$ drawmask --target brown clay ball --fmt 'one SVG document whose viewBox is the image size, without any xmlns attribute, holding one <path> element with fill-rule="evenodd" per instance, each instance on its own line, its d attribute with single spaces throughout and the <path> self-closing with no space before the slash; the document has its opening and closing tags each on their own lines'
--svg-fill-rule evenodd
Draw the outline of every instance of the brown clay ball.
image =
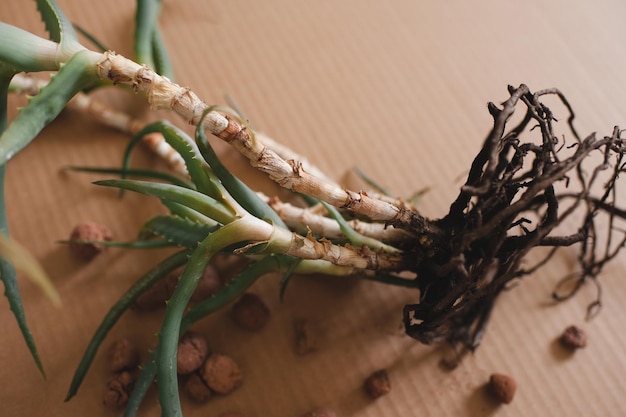
<svg viewBox="0 0 626 417">
<path fill-rule="evenodd" d="M 565 348 L 573 350 L 580 349 L 586 347 L 587 343 L 587 335 L 583 329 L 577 326 L 573 325 L 566 328 L 562 334 L 560 338 L 560 342 Z"/>
<path fill-rule="evenodd" d="M 127 404 L 129 395 L 132 391 L 135 380 L 134 375 L 127 371 L 122 371 L 114 376 L 108 381 L 105 393 L 103 399 L 103 404 L 108 408 L 112 410 L 117 410 L 122 408 Z"/>
<path fill-rule="evenodd" d="M 75 226 L 70 235 L 70 240 L 75 241 L 81 240 L 88 241 L 108 241 L 112 240 L 112 233 L 105 226 L 92 222 L 84 222 Z M 71 242 L 69 246 L 71 253 L 77 258 L 85 260 L 91 260 L 105 250 L 106 246 L 98 243 L 76 242 Z"/>
<path fill-rule="evenodd" d="M 241 385 L 243 381 L 243 375 L 237 363 L 231 357 L 221 354 L 213 354 L 209 356 L 200 370 L 200 375 L 208 387 L 217 393 L 222 394 L 229 394 Z"/>
<path fill-rule="evenodd" d="M 250 293 L 244 293 L 234 305 L 232 311 L 232 318 L 237 325 L 243 329 L 250 331 L 256 331 L 260 330 L 265 326 L 269 319 L 270 311 L 261 298 L 254 294 Z"/>
<path fill-rule="evenodd" d="M 367 394 L 370 398 L 375 399 L 387 394 L 391 391 L 391 386 L 387 371 L 383 369 L 384 370 L 379 370 L 373 373 L 365 380 L 364 385 L 365 390 Z"/>
<path fill-rule="evenodd" d="M 495 373 L 490 376 L 489 385 L 488 383 L 489 390 L 495 399 L 499 402 L 505 404 L 511 403 L 515 394 L 517 386 L 516 381 L 510 376 L 502 374 Z"/>
<path fill-rule="evenodd" d="M 303 417 L 337 417 L 337 413 L 332 409 L 327 407 L 319 407 L 312 410 L 311 410 L 302 416 Z"/>
<path fill-rule="evenodd" d="M 183 382 L 183 389 L 188 396 L 190 398 L 194 401 L 201 403 L 207 402 L 213 395 L 210 389 L 198 373 L 193 373 Z"/>
<path fill-rule="evenodd" d="M 223 285 L 222 279 L 218 271 L 214 266 L 209 264 L 204 271 L 198 282 L 198 284 L 194 292 L 191 297 L 190 302 L 195 303 L 200 302 L 214 295 Z"/>
<path fill-rule="evenodd" d="M 124 370 L 128 370 L 136 368 L 139 362 L 139 352 L 133 343 L 124 337 L 113 342 L 109 347 L 107 354 L 107 366 L 110 371 L 117 372 Z"/>
<path fill-rule="evenodd" d="M 201 367 L 208 355 L 208 347 L 205 339 L 199 334 L 192 332 L 187 332 L 179 341 L 177 357 L 177 373 L 180 375 L 185 375 L 195 371 Z"/>
<path fill-rule="evenodd" d="M 133 304 L 133 309 L 144 312 L 152 311 L 166 306 L 166 301 L 170 299 L 178 282 L 178 276 L 173 274 L 172 274 L 156 282 L 136 299 Z"/>
</svg>

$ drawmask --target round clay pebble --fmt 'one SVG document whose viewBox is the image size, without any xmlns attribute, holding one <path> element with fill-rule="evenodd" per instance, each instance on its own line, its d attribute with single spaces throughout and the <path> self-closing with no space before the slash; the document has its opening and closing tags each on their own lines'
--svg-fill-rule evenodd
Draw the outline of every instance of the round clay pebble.
<svg viewBox="0 0 626 417">
<path fill-rule="evenodd" d="M 106 390 L 103 399 L 103 404 L 108 408 L 112 410 L 117 410 L 122 408 L 127 404 L 129 395 L 132 390 L 135 380 L 134 376 L 130 372 L 124 371 L 111 378 L 108 382 Z"/>
<path fill-rule="evenodd" d="M 133 306 L 134 309 L 145 312 L 155 310 L 166 306 L 166 301 L 170 299 L 178 282 L 178 275 L 169 275 L 155 283 L 145 291 L 134 301 Z"/>
<path fill-rule="evenodd" d="M 180 375 L 185 375 L 195 371 L 201 367 L 208 355 L 208 347 L 205 339 L 199 334 L 192 332 L 186 332 L 178 343 L 177 364 L 177 373 Z"/>
<path fill-rule="evenodd" d="M 270 311 L 263 301 L 257 295 L 250 293 L 244 293 L 234 305 L 232 311 L 232 317 L 235 323 L 240 327 L 246 330 L 253 331 L 257 331 L 263 328 L 269 319 Z"/>
<path fill-rule="evenodd" d="M 222 394 L 229 394 L 241 385 L 243 381 L 243 375 L 239 367 L 231 357 L 221 354 L 213 354 L 209 356 L 200 370 L 201 376 L 207 386 L 217 393 Z"/>
<path fill-rule="evenodd" d="M 515 394 L 517 385 L 515 380 L 511 377 L 507 375 L 495 373 L 490 376 L 490 378 L 488 386 L 491 393 L 494 397 L 497 400 L 501 403 L 507 404 L 511 403 Z"/>
<path fill-rule="evenodd" d="M 587 343 L 587 336 L 584 330 L 577 326 L 572 325 L 566 328 L 562 334 L 560 338 L 560 343 L 565 347 L 572 350 L 578 349 L 586 347 Z"/>
<path fill-rule="evenodd" d="M 197 402 L 202 403 L 207 401 L 211 398 L 213 394 L 209 388 L 198 373 L 193 373 L 187 377 L 183 384 L 183 389 L 186 394 L 193 400 Z"/>
<path fill-rule="evenodd" d="M 332 409 L 327 407 L 318 407 L 308 412 L 301 417 L 337 417 L 337 416 L 336 412 Z"/>
<path fill-rule="evenodd" d="M 137 349 L 131 341 L 125 338 L 121 338 L 111 344 L 108 351 L 107 360 L 108 369 L 113 372 L 118 372 L 124 370 L 136 368 L 139 362 L 139 353 Z"/>
<path fill-rule="evenodd" d="M 207 299 L 216 293 L 223 285 L 223 283 L 219 273 L 215 267 L 209 264 L 204 271 L 198 282 L 198 284 L 189 301 L 196 303 Z"/>
<path fill-rule="evenodd" d="M 383 369 L 384 370 L 379 370 L 370 375 L 365 381 L 364 386 L 366 392 L 370 398 L 375 399 L 387 394 L 391 391 L 391 386 L 387 371 Z"/>
<path fill-rule="evenodd" d="M 84 222 L 75 226 L 70 235 L 70 240 L 75 241 L 108 241 L 112 240 L 112 234 L 105 226 L 92 222 Z M 69 243 L 70 250 L 75 257 L 86 260 L 90 260 L 101 253 L 106 249 L 106 246 L 98 243 L 76 242 Z"/>
</svg>

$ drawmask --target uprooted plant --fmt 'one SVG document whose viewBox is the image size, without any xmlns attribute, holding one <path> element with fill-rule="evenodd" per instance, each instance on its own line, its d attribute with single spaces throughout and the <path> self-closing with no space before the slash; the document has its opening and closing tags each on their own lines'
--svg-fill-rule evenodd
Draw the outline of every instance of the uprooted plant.
<svg viewBox="0 0 626 417">
<path fill-rule="evenodd" d="M 470 168 L 465 184 L 445 215 L 438 219 L 426 219 L 413 205 L 400 199 L 346 190 L 290 156 L 288 150 L 266 146 L 269 139 L 254 130 L 236 111 L 203 103 L 191 90 L 179 86 L 150 68 L 152 62 L 159 62 L 160 48 L 145 40 L 157 40 L 156 20 L 158 1 L 141 1 L 138 23 L 140 64 L 110 51 L 94 52 L 80 44 L 73 28 L 53 0 L 36 1 L 52 40 L 47 40 L 0 22 L 0 84 L 2 88 L 3 121 L 0 148 L 1 169 L 70 103 L 90 101 L 82 91 L 106 83 L 129 85 L 136 93 L 143 92 L 152 108 L 172 110 L 197 127 L 193 138 L 165 120 L 141 128 L 127 120 L 116 126 L 134 133 L 128 152 L 145 137 L 166 141 L 187 169 L 185 178 L 147 171 L 135 171 L 125 166 L 117 171 L 124 178 L 100 181 L 96 184 L 142 193 L 160 199 L 171 213 L 151 219 L 143 227 L 136 247 L 177 246 L 181 249 L 140 278 L 109 311 L 87 349 L 70 387 L 69 400 L 76 392 L 102 340 L 118 318 L 140 294 L 171 271 L 185 265 L 182 277 L 167 307 L 158 342 L 150 360 L 144 365 L 126 413 L 133 416 L 151 382 L 157 377 L 163 415 L 180 415 L 176 369 L 176 352 L 179 336 L 193 323 L 236 298 L 259 277 L 271 271 L 285 271 L 285 284 L 292 273 L 348 274 L 385 283 L 420 289 L 419 300 L 403 309 L 406 334 L 424 343 L 447 341 L 473 350 L 478 346 L 498 295 L 515 281 L 536 271 L 561 247 L 577 245 L 579 270 L 566 278 L 554 295 L 558 300 L 571 296 L 587 279 L 595 282 L 603 267 L 626 244 L 626 236 L 616 225 L 626 214 L 615 206 L 617 180 L 624 167 L 625 144 L 617 127 L 607 137 L 580 137 L 572 126 L 573 112 L 562 94 L 555 89 L 532 92 L 527 86 L 509 87 L 509 97 L 500 108 L 492 103 L 488 107 L 495 123 Z M 205 135 L 206 131 L 236 148 L 259 170 L 315 209 L 258 195 L 230 173 L 221 164 Z M 248 256 L 250 265 L 213 297 L 187 309 L 187 304 L 198 280 L 212 256 L 224 250 Z M 13 77 L 19 72 L 58 71 L 8 126 L 6 122 L 6 95 L 10 89 L 19 90 L 23 79 Z M 38 364 L 36 349 L 25 320 L 12 264 L 3 261 L 0 266 L 6 292 L 27 342 Z M 557 96 L 568 111 L 570 133 L 561 139 L 554 130 L 555 115 L 541 100 L 546 96 Z M 543 260 L 528 268 L 522 262 L 528 253 L 539 246 L 549 248 Z M 523 117 L 512 128 L 507 125 L 516 109 L 525 108 Z M 136 174 L 153 179 L 146 182 L 127 178 Z M 590 314 L 600 306 L 600 293 L 590 309 Z M 2 228 L 7 232 L 3 205 Z M 15 259 L 9 252 L 3 251 L 4 258 Z"/>
</svg>

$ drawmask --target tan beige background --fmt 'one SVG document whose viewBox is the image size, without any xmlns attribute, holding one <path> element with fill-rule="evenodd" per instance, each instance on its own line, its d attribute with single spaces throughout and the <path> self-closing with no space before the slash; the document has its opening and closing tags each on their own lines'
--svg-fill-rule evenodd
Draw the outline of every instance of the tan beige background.
<svg viewBox="0 0 626 417">
<path fill-rule="evenodd" d="M 626 46 L 626 3 L 619 1 L 528 1 L 292 0 L 250 1 L 164 0 L 161 25 L 174 62 L 177 83 L 193 88 L 206 102 L 223 104 L 225 93 L 235 98 L 255 126 L 307 156 L 336 179 L 355 165 L 402 197 L 428 185 L 433 189 L 422 204 L 424 214 L 443 216 L 491 122 L 485 103 L 507 99 L 507 84 L 527 83 L 532 89 L 560 87 L 578 112 L 577 126 L 581 132 L 610 133 L 614 125 L 626 126 Z M 331 405 L 343 416 L 617 416 L 626 414 L 624 402 L 626 360 L 624 259 L 616 260 L 603 275 L 604 309 L 598 318 L 584 322 L 585 308 L 595 295 L 593 286 L 585 287 L 574 300 L 554 306 L 548 295 L 560 277 L 571 271 L 572 252 L 565 252 L 548 267 L 499 299 L 484 345 L 455 371 L 446 373 L 437 365 L 442 353 L 401 335 L 401 305 L 414 300 L 417 294 L 374 284 L 305 278 L 294 281 L 283 304 L 278 301 L 278 276 L 268 276 L 252 289 L 266 298 L 274 314 L 267 331 L 252 335 L 236 330 L 221 313 L 197 325 L 215 350 L 228 352 L 240 362 L 247 376 L 244 386 L 234 394 L 199 407 L 184 401 L 186 416 L 213 416 L 234 408 L 252 417 L 297 416 L 316 405 Z M 76 399 L 62 403 L 75 366 L 102 316 L 132 281 L 154 263 L 154 253 L 113 250 L 88 265 L 73 260 L 57 240 L 66 238 L 75 222 L 90 219 L 109 225 L 119 240 L 131 240 L 140 224 L 162 209 L 154 202 L 132 194 L 119 201 L 116 193 L 89 184 L 100 177 L 62 172 L 66 165 L 112 166 L 119 163 L 127 138 L 67 111 L 9 165 L 7 191 L 12 235 L 31 249 L 48 270 L 64 300 L 63 309 L 55 309 L 27 281 L 21 284 L 29 321 L 49 378 L 44 382 L 30 359 L 4 297 L 0 302 L 0 416 L 111 416 L 100 404 L 107 375 L 100 354 Z M 57 0 L 71 18 L 119 53 L 131 56 L 134 2 L 126 0 L 95 2 Z M 293 317 L 311 317 L 325 329 L 321 351 L 302 359 L 291 352 L 290 330 Z M 148 350 L 158 328 L 159 317 L 128 313 L 107 340 L 126 334 Z M 3 0 L 0 4 L 0 20 L 43 34 L 33 1 Z M 491 372 L 507 372 L 516 378 L 520 387 L 512 405 L 497 407 L 485 394 L 483 385 Z M 362 378 L 379 368 L 388 367 L 394 389 L 389 396 L 370 402 L 361 391 Z M 570 356 L 560 350 L 554 339 L 571 322 L 584 326 L 590 337 L 589 348 Z M 272 191 L 232 150 L 218 147 L 226 162 L 244 177 Z M 104 90 L 100 96 L 140 115 L 144 112 L 141 99 Z M 140 413 L 145 417 L 160 414 L 154 393 Z M 160 166 L 148 152 L 137 153 L 136 163 L 145 166 Z M 13 107 L 25 104 L 22 98 L 13 98 Z"/>
</svg>

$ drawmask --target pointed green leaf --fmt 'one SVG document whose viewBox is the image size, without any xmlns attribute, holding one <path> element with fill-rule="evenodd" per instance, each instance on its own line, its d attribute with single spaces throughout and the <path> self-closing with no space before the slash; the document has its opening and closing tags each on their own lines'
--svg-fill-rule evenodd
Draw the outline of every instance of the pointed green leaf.
<svg viewBox="0 0 626 417">
<path fill-rule="evenodd" d="M 162 199 L 176 202 L 185 205 L 206 215 L 222 224 L 227 224 L 234 220 L 234 214 L 227 208 L 212 198 L 193 190 L 169 184 L 165 184 L 134 180 L 105 180 L 103 181 L 97 181 L 93 184 L 118 188 L 133 191 Z"/>
<path fill-rule="evenodd" d="M 196 247 L 198 243 L 204 240 L 211 233 L 218 229 L 217 228 L 195 222 L 175 216 L 156 216 L 144 224 L 140 233 L 148 233 L 155 234 L 172 243 L 181 246 L 192 248 Z"/>
<path fill-rule="evenodd" d="M 166 182 L 183 187 L 192 188 L 190 183 L 176 176 L 164 172 L 144 169 L 131 169 L 109 168 L 88 167 L 72 166 L 67 168 L 67 169 L 80 172 L 92 173 L 125 175 L 131 177 L 139 177 L 148 178 L 165 181 Z"/>
<path fill-rule="evenodd" d="M 269 220 L 276 225 L 287 229 L 288 228 L 275 211 L 268 205 L 253 191 L 244 183 L 236 177 L 223 165 L 210 145 L 202 127 L 202 122 L 199 122 L 195 134 L 196 142 L 202 155 L 218 177 L 222 184 L 236 201 L 246 210 L 257 218 Z M 207 113 L 206 111 L 203 118 Z"/>
<path fill-rule="evenodd" d="M 9 262 L 0 259 L 0 279 L 3 283 L 5 291 L 4 292 L 9 304 L 10 309 L 13 313 L 23 338 L 41 374 L 45 377 L 44 369 L 33 337 L 27 323 L 20 292 L 17 283 L 16 272 L 14 268 Z M 0 64 L 0 132 L 5 131 L 7 124 L 7 99 L 9 84 L 14 72 L 5 66 Z M 0 167 L 0 233 L 9 236 L 5 199 L 5 184 L 6 164 Z"/>
<path fill-rule="evenodd" d="M 113 306 L 105 316 L 91 340 L 76 370 L 66 397 L 64 401 L 68 401 L 75 395 L 83 380 L 102 342 L 109 331 L 122 315 L 131 305 L 136 299 L 140 295 L 149 288 L 156 282 L 166 276 L 177 268 L 185 264 L 190 253 L 188 250 L 183 250 L 171 256 L 163 261 L 133 284 Z"/>
<path fill-rule="evenodd" d="M 123 165 L 125 170 L 128 165 L 131 151 L 141 139 L 144 136 L 151 133 L 158 133 L 162 134 L 166 142 L 179 153 L 185 162 L 189 175 L 197 190 L 219 201 L 223 201 L 221 191 L 214 182 L 217 180 L 208 164 L 203 159 L 194 141 L 183 131 L 167 121 L 157 121 L 146 126 L 133 137 L 126 150 Z"/>
<path fill-rule="evenodd" d="M 91 54 L 78 53 L 71 58 L 51 80 L 49 84 L 41 89 L 39 94 L 31 98 L 27 106 L 23 108 L 15 119 L 0 137 L 0 165 L 5 163 L 26 146 L 61 112 L 69 100 L 78 92 L 98 79 L 91 64 L 92 58 Z"/>
<path fill-rule="evenodd" d="M 60 43 L 62 48 L 72 43 L 78 44 L 78 38 L 72 24 L 59 7 L 55 0 L 36 0 L 37 8 L 40 13 L 46 29 L 48 32 L 52 41 Z"/>
</svg>

